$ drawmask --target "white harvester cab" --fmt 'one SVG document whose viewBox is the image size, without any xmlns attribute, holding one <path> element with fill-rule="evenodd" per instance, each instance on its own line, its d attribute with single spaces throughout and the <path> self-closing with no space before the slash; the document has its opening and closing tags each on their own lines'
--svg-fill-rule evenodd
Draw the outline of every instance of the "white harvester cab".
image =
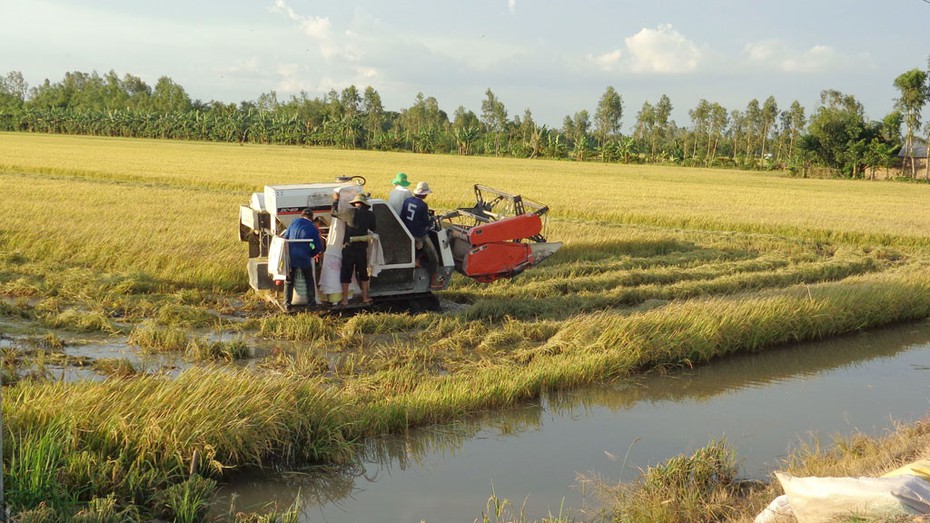
<svg viewBox="0 0 930 523">
<path fill-rule="evenodd" d="M 320 183 L 266 186 L 263 193 L 253 193 L 249 205 L 240 206 L 239 239 L 249 243 L 248 275 L 251 287 L 279 305 L 283 303 L 283 283 L 288 274 L 288 241 L 281 236 L 291 222 L 307 209 L 311 210 L 325 244 L 323 253 L 314 265 L 312 285 L 302 285 L 300 281 L 295 282 L 295 294 L 291 305 L 303 305 L 307 308 L 325 307 L 340 300 L 342 291 L 339 276 L 345 224 L 332 215 L 334 196 L 338 195 L 340 209 L 348 206 L 353 197 L 364 190 L 364 179 L 360 177 L 345 177 L 330 183 Z M 372 198 L 368 201 L 376 219 L 376 236 L 369 242 L 370 297 L 377 303 L 396 301 L 415 302 L 420 308 L 438 309 L 438 302 L 431 292 L 431 279 L 426 267 L 418 263 L 413 238 L 400 218 L 385 200 Z M 439 274 L 447 286 L 455 265 L 446 229 L 436 227 L 429 235 L 439 257 Z M 357 284 L 353 281 L 350 289 L 358 292 Z"/>
</svg>

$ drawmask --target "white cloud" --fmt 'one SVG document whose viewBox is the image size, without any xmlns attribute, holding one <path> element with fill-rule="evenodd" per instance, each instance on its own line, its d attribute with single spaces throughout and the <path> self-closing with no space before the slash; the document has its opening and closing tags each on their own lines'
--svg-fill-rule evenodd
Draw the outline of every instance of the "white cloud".
<svg viewBox="0 0 930 523">
<path fill-rule="evenodd" d="M 284 14 L 293 21 L 297 23 L 301 33 L 317 41 L 321 55 L 328 60 L 339 53 L 339 48 L 331 34 L 331 20 L 327 17 L 310 17 L 299 14 L 290 7 L 285 0 L 275 0 L 274 6 L 270 9 L 274 12 L 280 12 Z"/>
<path fill-rule="evenodd" d="M 786 60 L 782 62 L 782 69 L 787 72 L 819 72 L 832 69 L 839 65 L 840 57 L 832 47 L 821 45 L 817 45 L 796 58 Z"/>
<path fill-rule="evenodd" d="M 323 93 L 326 93 L 331 90 L 336 90 L 337 92 L 348 86 L 345 82 L 341 80 L 336 80 L 328 76 L 322 77 L 314 88 L 316 90 Z"/>
<path fill-rule="evenodd" d="M 767 40 L 744 45 L 744 54 L 753 62 L 766 63 L 770 63 L 785 52 L 784 48 L 780 41 L 776 40 Z"/>
<path fill-rule="evenodd" d="M 816 45 L 804 51 L 791 48 L 779 40 L 768 40 L 746 44 L 743 51 L 748 62 L 753 65 L 775 69 L 788 73 L 815 73 L 832 72 L 872 66 L 872 60 L 867 55 L 847 56 L 836 51 L 833 47 L 825 45 Z"/>
<path fill-rule="evenodd" d="M 508 0 L 508 8 L 511 13 L 515 13 L 516 7 L 516 0 Z"/>
<path fill-rule="evenodd" d="M 482 37 L 462 37 L 447 35 L 427 36 L 409 40 L 411 44 L 418 46 L 424 51 L 458 64 L 464 64 L 468 67 L 480 71 L 486 71 L 517 56 L 525 54 L 527 50 L 521 46 Z"/>
<path fill-rule="evenodd" d="M 331 23 L 329 18 L 312 17 L 314 18 L 305 17 L 299 20 L 301 31 L 308 36 L 323 41 L 330 41 L 330 31 Z"/>
<path fill-rule="evenodd" d="M 644 28 L 637 33 L 624 39 L 625 47 L 598 54 L 589 54 L 586 59 L 602 72 L 624 72 L 644 74 L 652 73 L 665 74 L 685 73 L 695 71 L 704 58 L 704 54 L 696 45 L 674 29 L 671 25 L 665 24 L 653 29 Z"/>
<path fill-rule="evenodd" d="M 613 51 L 612 51 L 595 56 L 589 55 L 589 60 L 593 62 L 598 68 L 605 72 L 611 72 L 619 70 L 621 67 L 624 54 L 622 50 L 618 49 Z"/>
<path fill-rule="evenodd" d="M 696 70 L 703 54 L 697 46 L 668 24 L 663 24 L 653 30 L 644 28 L 638 33 L 625 39 L 625 43 L 631 58 L 631 71 L 635 73 L 660 73 L 664 74 L 690 72 Z"/>
<path fill-rule="evenodd" d="M 277 83 L 277 90 L 283 93 L 296 93 L 303 90 L 306 90 L 310 87 L 300 79 L 300 74 L 301 68 L 299 64 L 293 63 L 281 63 L 276 67 L 276 72 L 280 77 Z"/>
<path fill-rule="evenodd" d="M 383 76 L 377 68 L 371 67 L 356 67 L 342 75 L 337 79 L 330 75 L 325 75 L 316 83 L 312 83 L 306 80 L 307 74 L 307 68 L 297 63 L 279 63 L 275 68 L 275 75 L 277 76 L 276 89 L 281 94 L 295 94 L 302 91 L 325 93 L 333 89 L 339 91 L 349 85 L 365 86 L 380 82 Z"/>
<path fill-rule="evenodd" d="M 372 67 L 357 67 L 355 71 L 357 76 L 358 77 L 370 82 L 377 79 L 380 79 L 382 76 L 381 72 L 376 68 Z"/>
<path fill-rule="evenodd" d="M 241 60 L 237 63 L 231 66 L 224 68 L 220 68 L 214 69 L 220 72 L 231 73 L 253 73 L 260 70 L 260 63 L 257 57 L 253 57 L 243 60 Z"/>
</svg>

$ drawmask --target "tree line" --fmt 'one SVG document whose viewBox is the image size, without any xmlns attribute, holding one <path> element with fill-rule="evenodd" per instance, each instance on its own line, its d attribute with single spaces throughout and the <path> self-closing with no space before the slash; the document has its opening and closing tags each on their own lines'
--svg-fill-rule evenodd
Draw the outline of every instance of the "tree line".
<svg viewBox="0 0 930 523">
<path fill-rule="evenodd" d="M 238 104 L 192 100 L 183 87 L 167 77 L 160 77 L 153 88 L 132 74 L 67 72 L 62 80 L 30 87 L 17 70 L 0 77 L 0 131 L 12 131 L 315 146 L 441 154 L 481 155 L 752 169 L 779 169 L 803 176 L 815 171 L 856 178 L 874 177 L 877 170 L 900 167 L 900 176 L 930 178 L 930 170 L 919 174 L 917 155 L 930 133 L 930 125 L 921 128 L 921 111 L 930 99 L 929 73 L 915 68 L 892 80 L 899 94 L 893 111 L 879 121 L 870 121 L 855 96 L 835 90 L 824 90 L 811 116 L 797 100 L 782 109 L 773 97 L 751 100 L 744 109 L 728 109 L 704 98 L 689 112 L 690 126 L 681 126 L 671 119 L 673 104 L 667 94 L 642 104 L 629 134 L 621 132 L 625 109 L 622 94 L 608 85 L 591 115 L 587 109 L 565 116 L 560 129 L 536 123 L 530 109 L 511 117 L 504 103 L 488 88 L 478 114 L 460 105 L 451 116 L 440 108 L 436 98 L 418 93 L 412 105 L 395 112 L 384 108 L 379 93 L 371 85 L 360 91 L 355 85 L 314 98 L 304 92 L 281 100 L 274 90 Z"/>
</svg>

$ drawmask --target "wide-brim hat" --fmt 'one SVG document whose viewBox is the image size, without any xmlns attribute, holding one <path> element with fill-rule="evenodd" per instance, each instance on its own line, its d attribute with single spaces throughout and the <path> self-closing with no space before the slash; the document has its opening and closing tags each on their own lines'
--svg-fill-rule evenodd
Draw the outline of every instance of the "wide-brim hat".
<svg viewBox="0 0 930 523">
<path fill-rule="evenodd" d="M 395 177 L 392 181 L 392 184 L 401 186 L 406 187 L 412 184 L 407 179 L 407 174 L 400 172 Z"/>
<path fill-rule="evenodd" d="M 353 205 L 357 203 L 360 203 L 364 205 L 369 206 L 368 197 L 363 193 L 358 193 L 349 203 Z"/>
<path fill-rule="evenodd" d="M 418 183 L 412 194 L 420 196 L 429 194 L 432 192 L 427 182 L 423 181 Z"/>
</svg>

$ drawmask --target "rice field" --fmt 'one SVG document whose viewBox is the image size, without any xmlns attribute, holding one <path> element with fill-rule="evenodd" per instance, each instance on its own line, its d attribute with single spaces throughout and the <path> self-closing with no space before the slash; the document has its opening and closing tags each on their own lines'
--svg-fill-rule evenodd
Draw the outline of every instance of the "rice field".
<svg viewBox="0 0 930 523">
<path fill-rule="evenodd" d="M 7 501 L 17 510 L 32 510 L 38 495 L 62 501 L 51 508 L 104 507 L 111 493 L 118 501 L 106 511 L 136 510 L 161 517 L 198 516 L 196 500 L 212 491 L 208 481 L 244 468 L 289 463 L 346 462 L 360 438 L 461 418 L 479 410 L 508 407 L 553 388 L 569 388 L 621 378 L 652 369 L 704 363 L 729 354 L 930 317 L 930 185 L 793 178 L 749 172 L 260 146 L 0 133 L 0 333 L 59 341 L 16 353 L 4 346 L 3 379 L 17 382 L 3 393 L 4 462 L 27 464 L 38 457 L 22 452 L 28 445 L 45 445 L 49 459 L 25 468 L 64 479 L 55 487 L 22 481 Z M 398 170 L 431 184 L 430 207 L 441 210 L 470 204 L 474 182 L 500 188 L 549 205 L 547 237 L 566 245 L 544 264 L 511 280 L 482 285 L 459 275 L 440 297 L 447 312 L 422 314 L 365 313 L 347 318 L 279 314 L 249 293 L 245 268 L 247 249 L 237 238 L 238 207 L 264 185 L 328 181 L 339 175 L 363 175 L 373 196 L 385 197 Z M 99 371 L 97 380 L 19 379 L 25 360 L 67 350 L 73 336 L 112 337 L 142 352 L 175 354 L 191 367 L 171 374 L 149 371 L 117 358 L 85 363 Z M 163 513 L 168 494 L 194 501 Z"/>
</svg>

